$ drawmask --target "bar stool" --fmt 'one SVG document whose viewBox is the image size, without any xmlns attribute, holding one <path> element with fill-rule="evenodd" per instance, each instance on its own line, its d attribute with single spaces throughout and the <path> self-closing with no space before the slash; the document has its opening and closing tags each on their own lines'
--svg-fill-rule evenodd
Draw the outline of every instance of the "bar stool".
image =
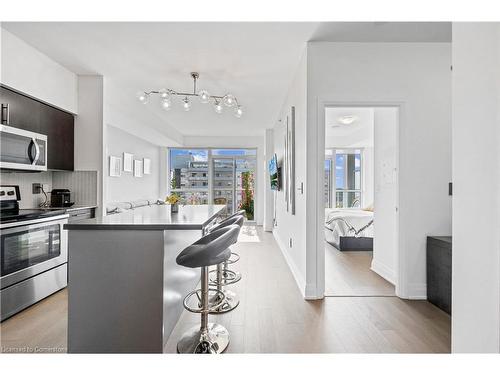
<svg viewBox="0 0 500 375">
<path fill-rule="evenodd" d="M 234 217 L 241 216 L 246 219 L 246 211 L 244 210 L 240 210 L 227 217 L 222 220 L 211 229 L 214 230 L 224 226 L 223 224 L 228 222 L 234 219 Z M 228 270 L 228 265 L 233 264 L 239 261 L 240 259 L 240 255 L 232 251 L 230 259 L 225 263 L 225 269 Z M 232 274 L 228 276 L 235 276 Z M 243 223 L 241 223 L 240 227 L 241 227 Z M 241 280 L 241 276 L 240 274 L 240 278 Z M 240 280 L 235 281 L 236 282 Z"/>
<path fill-rule="evenodd" d="M 210 310 L 217 308 L 217 305 L 211 305 L 209 301 L 209 290 L 219 294 L 219 304 L 222 304 L 225 298 L 221 291 L 214 289 L 209 289 L 208 272 L 209 266 L 220 264 L 230 258 L 230 246 L 236 243 L 240 229 L 239 225 L 230 225 L 211 232 L 183 250 L 177 257 L 176 261 L 179 265 L 191 268 L 201 268 L 201 288 L 191 292 L 184 298 L 183 305 L 188 311 L 201 314 L 201 322 L 200 326 L 195 326 L 183 334 L 177 345 L 177 349 L 178 353 L 198 353 L 215 354 L 222 353 L 227 347 L 229 343 L 229 333 L 226 328 L 219 324 L 215 323 L 208 323 L 208 317 Z M 188 305 L 189 301 L 195 294 L 198 300 L 195 308 Z"/>
<path fill-rule="evenodd" d="M 241 281 L 241 274 L 227 268 L 231 258 L 230 258 L 221 264 L 218 264 L 216 270 L 209 271 L 209 285 L 217 288 L 218 293 L 213 294 L 210 298 L 211 303 L 218 306 L 210 311 L 211 314 L 219 314 L 228 312 L 234 309 L 238 306 L 240 301 L 238 295 L 234 292 L 223 287 Z M 235 216 L 225 220 L 216 226 L 216 230 L 232 225 L 236 225 L 240 228 L 242 227 L 244 220 L 243 216 Z M 225 296 L 223 301 L 220 300 L 222 294 Z M 231 254 L 235 254 L 232 251 Z"/>
<path fill-rule="evenodd" d="M 242 217 L 246 218 L 246 211 L 244 210 L 240 210 L 226 217 L 219 222 L 223 222 L 232 218 L 236 216 L 244 216 Z"/>
</svg>

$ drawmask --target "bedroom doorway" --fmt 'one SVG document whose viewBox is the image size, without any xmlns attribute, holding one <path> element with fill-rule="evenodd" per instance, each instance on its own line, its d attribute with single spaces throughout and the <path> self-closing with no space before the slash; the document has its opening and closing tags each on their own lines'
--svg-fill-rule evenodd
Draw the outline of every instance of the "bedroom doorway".
<svg viewBox="0 0 500 375">
<path fill-rule="evenodd" d="M 324 109 L 325 127 L 324 202 L 325 217 L 324 230 L 325 268 L 325 296 L 395 296 L 398 268 L 398 133 L 399 107 L 326 106 Z"/>
</svg>

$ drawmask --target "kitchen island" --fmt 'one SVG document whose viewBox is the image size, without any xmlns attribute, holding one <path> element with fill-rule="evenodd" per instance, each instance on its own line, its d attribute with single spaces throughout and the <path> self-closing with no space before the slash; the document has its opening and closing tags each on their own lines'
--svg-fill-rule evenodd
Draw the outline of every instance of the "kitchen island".
<svg viewBox="0 0 500 375">
<path fill-rule="evenodd" d="M 68 353 L 161 353 L 168 338 L 183 311 L 182 300 L 187 293 L 195 288 L 199 280 L 199 270 L 181 267 L 176 264 L 175 258 L 185 247 L 199 239 L 215 219 L 225 211 L 225 205 L 180 206 L 178 213 L 171 213 L 169 205 L 155 205 L 138 208 L 114 215 L 65 224 L 68 234 Z"/>
</svg>

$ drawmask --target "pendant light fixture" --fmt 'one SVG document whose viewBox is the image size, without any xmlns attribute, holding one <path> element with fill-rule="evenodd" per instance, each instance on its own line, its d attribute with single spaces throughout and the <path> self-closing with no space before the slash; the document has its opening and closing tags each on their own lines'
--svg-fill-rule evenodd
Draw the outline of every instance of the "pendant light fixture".
<svg viewBox="0 0 500 375">
<path fill-rule="evenodd" d="M 197 81 L 199 78 L 199 73 L 195 72 L 191 72 L 190 75 L 193 80 L 193 93 L 178 92 L 167 88 L 163 88 L 159 90 L 143 91 L 137 93 L 136 98 L 142 103 L 146 105 L 149 101 L 152 94 L 160 96 L 160 104 L 163 109 L 167 111 L 171 109 L 173 104 L 172 100 L 176 97 L 180 99 L 182 107 L 186 112 L 190 110 L 192 106 L 191 98 L 197 97 L 200 103 L 207 104 L 212 103 L 215 112 L 219 114 L 223 113 L 224 106 L 229 108 L 234 107 L 233 113 L 236 118 L 241 118 L 243 114 L 243 108 L 239 103 L 237 99 L 234 95 L 228 93 L 220 96 L 216 95 L 210 95 L 207 90 L 203 90 L 197 91 Z"/>
</svg>

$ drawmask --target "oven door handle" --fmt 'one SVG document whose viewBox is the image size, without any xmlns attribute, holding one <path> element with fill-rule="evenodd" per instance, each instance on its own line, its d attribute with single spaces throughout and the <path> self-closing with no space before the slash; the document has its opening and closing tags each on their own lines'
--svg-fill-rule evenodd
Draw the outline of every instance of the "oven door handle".
<svg viewBox="0 0 500 375">
<path fill-rule="evenodd" d="M 37 161 L 38 162 L 40 155 L 40 148 L 35 138 L 32 138 L 29 145 L 28 154 L 32 165 L 36 165 Z M 33 151 L 32 153 L 33 148 L 33 146 L 35 150 L 35 154 L 33 157 Z"/>
</svg>

